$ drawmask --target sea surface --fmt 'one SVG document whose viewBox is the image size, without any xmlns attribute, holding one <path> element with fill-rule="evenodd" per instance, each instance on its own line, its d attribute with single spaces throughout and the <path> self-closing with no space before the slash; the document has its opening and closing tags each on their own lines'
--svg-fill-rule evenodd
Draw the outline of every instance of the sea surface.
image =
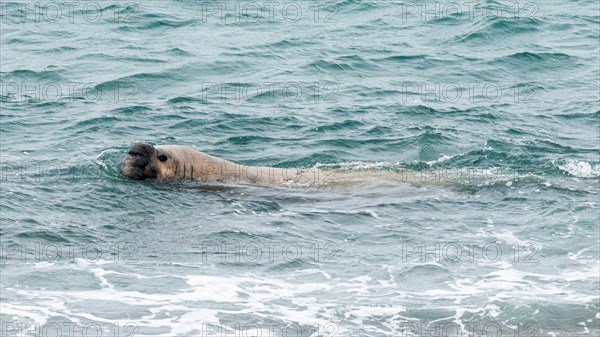
<svg viewBox="0 0 600 337">
<path fill-rule="evenodd" d="M 375 0 L 297 1 L 81 1 L 53 2 L 42 1 L 0 2 L 1 160 L 1 336 L 466 336 L 596 336 L 600 333 L 599 230 L 600 7 L 597 0 L 409 2 Z M 356 173 L 353 183 L 286 187 L 253 186 L 242 181 L 229 183 L 129 181 L 120 176 L 117 167 L 131 145 L 138 141 L 184 145 L 242 164 Z"/>
</svg>

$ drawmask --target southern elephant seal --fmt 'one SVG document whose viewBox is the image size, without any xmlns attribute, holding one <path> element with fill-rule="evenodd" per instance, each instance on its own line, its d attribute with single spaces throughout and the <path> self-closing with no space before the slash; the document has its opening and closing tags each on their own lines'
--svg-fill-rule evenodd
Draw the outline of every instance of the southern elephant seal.
<svg viewBox="0 0 600 337">
<path fill-rule="evenodd" d="M 127 154 L 120 166 L 120 171 L 123 176 L 134 180 L 157 179 L 163 180 L 180 179 L 207 182 L 236 182 L 266 185 L 324 185 L 332 175 L 332 172 L 324 172 L 317 169 L 286 169 L 267 167 L 246 166 L 215 157 L 186 146 L 176 145 L 167 145 L 155 146 L 145 143 L 136 143 L 129 149 Z"/>
</svg>

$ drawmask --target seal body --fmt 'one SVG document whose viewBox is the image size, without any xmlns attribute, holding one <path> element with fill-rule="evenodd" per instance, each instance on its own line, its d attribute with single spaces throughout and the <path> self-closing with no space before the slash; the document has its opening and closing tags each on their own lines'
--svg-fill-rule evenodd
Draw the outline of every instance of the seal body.
<svg viewBox="0 0 600 337">
<path fill-rule="evenodd" d="M 326 183 L 328 176 L 317 169 L 285 169 L 269 167 L 260 167 L 243 165 L 212 156 L 189 147 L 177 145 L 167 145 L 155 146 L 145 143 L 137 143 L 132 146 L 120 166 L 120 172 L 125 177 L 138 180 L 157 179 L 167 180 L 171 179 L 200 181 L 205 182 L 234 182 L 267 185 L 318 185 Z"/>
</svg>

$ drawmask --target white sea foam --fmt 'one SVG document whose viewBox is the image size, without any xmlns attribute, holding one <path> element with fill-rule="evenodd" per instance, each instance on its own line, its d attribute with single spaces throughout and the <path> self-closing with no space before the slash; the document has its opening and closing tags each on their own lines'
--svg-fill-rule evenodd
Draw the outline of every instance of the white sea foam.
<svg viewBox="0 0 600 337">
<path fill-rule="evenodd" d="M 373 335 L 397 335 L 401 333 L 399 322 L 412 319 L 403 316 L 412 301 L 422 302 L 431 299 L 448 302 L 437 306 L 453 314 L 446 318 L 462 326 L 464 317 L 469 317 L 473 314 L 495 318 L 502 312 L 493 301 L 509 301 L 517 298 L 527 301 L 537 302 L 541 296 L 548 301 L 558 300 L 562 303 L 584 303 L 596 300 L 594 294 L 585 294 L 563 286 L 564 282 L 597 280 L 600 268 L 597 263 L 548 274 L 517 269 L 512 263 L 504 260 L 490 266 L 495 269 L 483 275 L 453 272 L 454 276 L 446 282 L 444 287 L 414 290 L 403 286 L 404 281 L 398 278 L 398 266 L 383 266 L 376 272 L 344 278 L 332 273 L 324 273 L 320 268 L 296 271 L 292 274 L 271 275 L 267 278 L 259 273 L 238 273 L 227 275 L 182 274 L 178 275 L 156 273 L 140 274 L 142 269 L 136 267 L 135 272 L 109 269 L 114 267 L 104 261 L 98 264 L 77 260 L 75 264 L 63 265 L 57 264 L 53 267 L 89 272 L 97 278 L 100 289 L 80 290 L 34 290 L 19 286 L 5 289 L 23 301 L 8 303 L 2 302 L 2 313 L 15 318 L 32 319 L 41 324 L 54 317 L 66 317 L 75 322 L 90 320 L 103 323 L 124 325 L 132 321 L 144 328 L 168 330 L 163 336 L 189 335 L 204 324 L 222 324 L 231 327 L 237 317 L 252 317 L 256 322 L 270 320 L 310 326 L 318 323 L 322 326 L 329 322 L 339 324 L 341 336 L 346 331 L 352 331 L 352 325 L 361 326 L 364 332 Z M 181 279 L 183 287 L 162 293 L 133 290 L 114 284 L 112 275 L 143 283 L 145 279 L 165 277 Z M 143 308 L 149 313 L 134 318 L 115 320 L 75 304 L 87 300 L 94 303 L 109 302 Z M 472 307 L 472 298 L 487 297 L 489 304 Z M 520 240 L 509 231 L 498 235 L 505 241 Z M 394 303 L 384 303 L 371 297 L 382 295 L 394 298 Z M 583 255 L 583 251 L 574 255 Z"/>
<path fill-rule="evenodd" d="M 427 161 L 425 163 L 430 166 L 444 162 L 449 160 L 455 157 L 455 156 L 442 155 L 441 157 L 435 160 Z"/>
<path fill-rule="evenodd" d="M 585 161 L 567 160 L 566 163 L 558 165 L 558 168 L 567 173 L 573 176 L 581 178 L 591 178 L 600 177 L 600 164 L 595 164 L 593 165 Z"/>
</svg>

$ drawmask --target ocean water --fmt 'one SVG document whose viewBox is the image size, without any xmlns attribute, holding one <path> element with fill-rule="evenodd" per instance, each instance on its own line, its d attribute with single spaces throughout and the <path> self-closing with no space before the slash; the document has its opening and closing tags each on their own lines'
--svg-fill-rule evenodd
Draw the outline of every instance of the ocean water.
<svg viewBox="0 0 600 337">
<path fill-rule="evenodd" d="M 600 7 L 597 1 L 479 1 L 475 2 L 354 0 L 272 2 L 182 0 L 49 2 L 49 1 L 0 2 L 1 152 L 1 336 L 596 336 L 600 333 L 599 230 Z M 138 141 L 191 146 L 206 153 L 248 165 L 309 168 L 357 173 L 355 182 L 317 187 L 259 187 L 237 182 L 221 185 L 186 182 L 139 182 L 119 177 L 118 166 L 129 146 Z M 407 172 L 419 182 L 401 180 Z"/>
</svg>

